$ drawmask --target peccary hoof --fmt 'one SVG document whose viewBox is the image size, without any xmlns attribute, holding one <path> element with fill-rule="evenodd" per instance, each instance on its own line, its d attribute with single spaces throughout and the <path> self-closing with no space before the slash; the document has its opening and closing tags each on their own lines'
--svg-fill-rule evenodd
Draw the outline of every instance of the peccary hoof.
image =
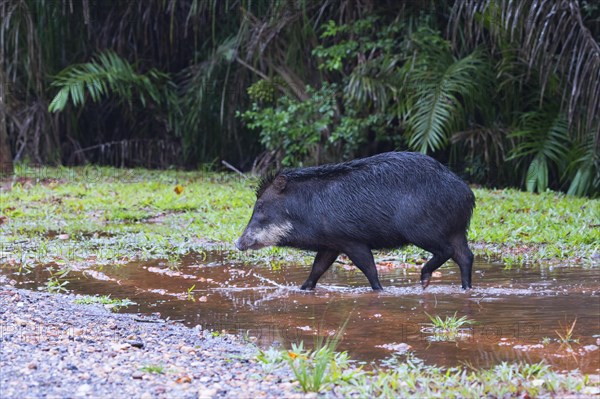
<svg viewBox="0 0 600 399">
<path fill-rule="evenodd" d="M 423 274 L 421 277 L 421 284 L 423 289 L 425 289 L 429 286 L 432 274 Z"/>
<path fill-rule="evenodd" d="M 306 291 L 310 291 L 314 290 L 315 286 L 305 282 L 300 288 L 301 290 Z"/>
</svg>

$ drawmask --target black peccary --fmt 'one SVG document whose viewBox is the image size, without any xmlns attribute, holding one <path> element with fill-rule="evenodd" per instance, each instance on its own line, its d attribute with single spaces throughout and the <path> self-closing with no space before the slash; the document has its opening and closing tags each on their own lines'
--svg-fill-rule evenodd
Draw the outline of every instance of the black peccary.
<svg viewBox="0 0 600 399">
<path fill-rule="evenodd" d="M 433 272 L 449 259 L 453 258 L 460 268 L 462 287 L 466 289 L 471 287 L 473 255 L 468 246 L 466 234 L 475 204 L 474 194 L 465 182 L 433 158 L 419 153 L 403 152 L 390 152 L 344 163 L 288 170 L 263 179 L 257 190 L 257 199 L 251 219 L 235 245 L 239 250 L 256 249 L 268 246 L 286 246 L 317 252 L 311 272 L 302 289 L 313 289 L 319 279 L 341 253 L 345 253 L 366 276 L 374 290 L 382 290 L 371 250 L 400 247 L 410 243 L 429 251 L 434 255 L 421 269 L 421 281 L 423 288 L 428 286 Z"/>
</svg>

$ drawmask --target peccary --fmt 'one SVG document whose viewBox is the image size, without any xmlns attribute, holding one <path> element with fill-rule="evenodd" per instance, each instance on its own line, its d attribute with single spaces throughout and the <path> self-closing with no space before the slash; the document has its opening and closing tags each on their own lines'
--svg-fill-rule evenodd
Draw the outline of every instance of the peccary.
<svg viewBox="0 0 600 399">
<path fill-rule="evenodd" d="M 318 280 L 337 258 L 340 253 L 345 253 L 365 275 L 374 290 L 382 290 L 371 249 L 396 248 L 411 243 L 434 254 L 421 270 L 421 283 L 424 289 L 428 286 L 433 272 L 451 258 L 460 266 L 462 289 L 470 288 L 473 256 L 468 246 L 466 234 L 475 204 L 474 194 L 465 182 L 436 160 L 420 153 L 404 152 L 390 152 L 343 163 L 287 170 L 263 179 L 257 190 L 257 198 L 251 219 L 235 245 L 239 250 L 256 249 L 268 246 L 282 246 L 317 251 L 309 277 L 302 286 L 303 290 L 314 288 Z"/>
</svg>

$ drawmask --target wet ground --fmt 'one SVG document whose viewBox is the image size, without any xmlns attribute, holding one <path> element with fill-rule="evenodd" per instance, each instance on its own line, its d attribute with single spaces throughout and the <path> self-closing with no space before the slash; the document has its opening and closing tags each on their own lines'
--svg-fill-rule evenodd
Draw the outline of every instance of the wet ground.
<svg viewBox="0 0 600 399">
<path fill-rule="evenodd" d="M 370 362 L 388 358 L 393 352 L 409 350 L 428 363 L 449 366 L 467 364 L 477 367 L 487 367 L 506 360 L 535 362 L 542 359 L 559 369 L 597 373 L 600 368 L 600 274 L 599 268 L 565 267 L 540 267 L 505 269 L 502 265 L 477 261 L 474 267 L 473 289 L 468 292 L 461 291 L 458 267 L 451 263 L 443 266 L 424 292 L 418 284 L 420 266 L 402 264 L 390 259 L 378 259 L 380 278 L 385 290 L 381 293 L 372 292 L 361 272 L 342 259 L 319 282 L 314 292 L 303 292 L 298 289 L 309 273 L 309 265 L 232 263 L 225 251 L 191 254 L 170 268 L 164 261 L 134 262 L 125 265 L 101 267 L 70 272 L 66 277 L 68 289 L 73 293 L 128 298 L 137 303 L 121 311 L 153 313 L 190 325 L 252 337 L 264 345 L 277 344 L 285 345 L 302 340 L 309 344 L 317 338 L 333 335 L 347 322 L 339 350 L 348 350 L 354 359 Z M 47 265 L 22 273 L 5 266 L 0 267 L 0 272 L 16 282 L 17 287 L 45 290 L 50 273 L 58 269 Z M 428 325 L 429 316 L 451 317 L 455 312 L 458 317 L 466 316 L 477 324 L 464 326 L 459 336 L 453 338 L 434 336 Z M 558 342 L 561 334 L 563 338 L 575 321 L 571 341 Z"/>
</svg>

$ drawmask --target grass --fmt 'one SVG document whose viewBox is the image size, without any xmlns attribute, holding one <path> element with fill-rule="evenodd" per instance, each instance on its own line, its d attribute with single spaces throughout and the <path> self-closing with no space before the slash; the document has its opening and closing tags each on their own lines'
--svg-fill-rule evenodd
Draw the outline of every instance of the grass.
<svg viewBox="0 0 600 399">
<path fill-rule="evenodd" d="M 265 372 L 270 372 L 285 365 L 289 367 L 303 392 L 320 392 L 350 381 L 357 375 L 362 373 L 362 369 L 351 366 L 351 361 L 347 352 L 339 352 L 335 351 L 338 340 L 333 339 L 323 341 L 312 350 L 304 348 L 303 342 L 292 344 L 291 350 L 282 351 L 271 348 L 265 351 L 260 350 L 256 358 L 261 364 Z"/>
<path fill-rule="evenodd" d="M 2 190 L 0 204 L 2 249 L 5 259 L 17 264 L 46 263 L 60 261 L 76 262 L 117 263 L 133 259 L 165 258 L 174 259 L 192 251 L 201 251 L 207 244 L 216 243 L 223 248 L 232 249 L 231 243 L 240 233 L 249 217 L 254 198 L 251 183 L 232 175 L 197 172 L 130 170 L 122 170 L 107 168 L 64 168 L 34 169 L 19 167 L 10 191 Z M 249 254 L 254 258 L 269 256 L 269 250 Z M 185 189 L 180 195 L 174 191 L 177 185 Z"/>
<path fill-rule="evenodd" d="M 123 299 L 111 298 L 110 295 L 105 295 L 101 296 L 95 295 L 96 296 L 85 295 L 74 300 L 74 303 L 79 304 L 87 305 L 92 304 L 101 304 L 112 309 L 117 310 L 135 304 L 135 303 L 127 298 Z"/>
<path fill-rule="evenodd" d="M 4 182 L 0 197 L 0 262 L 16 264 L 26 267 L 34 263 L 92 262 L 96 264 L 121 263 L 133 259 L 161 258 L 176 261 L 182 255 L 216 245 L 225 250 L 233 249 L 232 241 L 239 236 L 250 216 L 255 198 L 253 189 L 257 179 L 245 179 L 237 175 L 196 171 L 155 171 L 140 169 L 120 169 L 96 167 L 60 168 L 35 168 L 19 165 L 14 179 Z M 600 200 L 570 197 L 557 193 L 530 194 L 513 190 L 496 190 L 474 189 L 478 202 L 471 225 L 470 237 L 475 253 L 503 260 L 508 266 L 551 261 L 580 262 L 597 265 L 597 255 L 600 250 Z M 269 260 L 277 268 L 277 260 L 293 258 L 304 262 L 308 254 L 295 250 L 272 248 L 242 253 L 234 250 L 228 256 L 247 261 Z M 391 252 L 395 256 L 410 259 L 426 252 L 411 247 Z"/>
<path fill-rule="evenodd" d="M 151 374 L 164 374 L 166 370 L 165 370 L 164 366 L 160 365 L 145 365 L 140 368 L 140 371 Z"/>
<path fill-rule="evenodd" d="M 439 316 L 432 316 L 427 313 L 426 314 L 431 321 L 422 331 L 433 335 L 429 338 L 434 341 L 454 341 L 468 335 L 465 330 L 467 326 L 475 324 L 477 323 L 473 320 L 469 320 L 467 316 L 458 317 L 456 312 L 451 316 L 447 316 L 443 319 Z"/>
<path fill-rule="evenodd" d="M 51 275 L 46 284 L 46 290 L 50 293 L 63 293 L 69 290 L 65 287 L 70 283 L 64 280 L 69 272 L 68 268 L 57 272 L 52 272 Z"/>
<path fill-rule="evenodd" d="M 365 370 L 355 365 L 345 352 L 337 352 L 320 348 L 310 351 L 305 350 L 301 344 L 292 345 L 292 350 L 277 350 L 272 348 L 265 351 L 259 351 L 257 358 L 267 373 L 275 369 L 287 366 L 291 368 L 303 392 L 318 392 L 320 397 L 374 397 L 387 398 L 410 397 L 450 398 L 511 397 L 559 397 L 569 394 L 594 395 L 600 393 L 600 383 L 576 372 L 565 374 L 552 371 L 550 367 L 543 363 L 501 363 L 488 369 L 478 369 L 467 367 L 446 368 L 428 365 L 411 354 L 401 358 L 394 356 L 384 361 L 380 367 L 376 367 L 372 370 Z"/>
<path fill-rule="evenodd" d="M 500 257 L 505 263 L 512 264 L 532 263 L 555 260 L 579 260 L 589 263 L 593 262 L 592 256 L 600 251 L 600 200 L 566 196 L 562 193 L 548 192 L 540 194 L 533 194 L 510 189 L 498 190 L 475 189 L 477 204 L 473 217 L 469 234 L 471 241 L 479 245 L 476 252 Z"/>
<path fill-rule="evenodd" d="M 555 330 L 555 332 L 559 338 L 558 341 L 562 347 L 572 352 L 572 348 L 571 344 L 579 341 L 573 338 L 574 329 L 577 321 L 576 317 L 571 325 L 564 325 L 560 324 L 562 331 Z"/>
</svg>

